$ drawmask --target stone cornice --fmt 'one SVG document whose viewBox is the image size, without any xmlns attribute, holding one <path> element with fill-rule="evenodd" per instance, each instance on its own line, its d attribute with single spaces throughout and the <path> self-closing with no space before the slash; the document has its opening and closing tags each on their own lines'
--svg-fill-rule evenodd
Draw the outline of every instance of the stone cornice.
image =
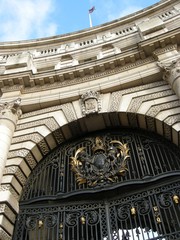
<svg viewBox="0 0 180 240">
<path fill-rule="evenodd" d="M 62 70 L 54 71 L 38 74 L 33 75 L 31 71 L 26 72 L 20 75 L 19 73 L 1 77 L 0 84 L 2 92 L 7 92 L 16 90 L 20 90 L 23 93 L 27 93 L 49 89 L 53 89 L 59 87 L 63 87 L 70 86 L 85 82 L 88 82 L 120 73 L 142 66 L 149 63 L 154 62 L 154 60 L 152 57 L 141 59 L 136 60 L 135 55 L 133 54 L 124 58 L 117 58 L 101 63 L 101 61 L 97 61 L 96 64 L 91 65 L 87 64 L 84 64 L 84 68 L 80 67 L 73 67 L 66 69 L 62 72 Z M 128 61 L 128 63 L 125 62 Z M 16 78 L 16 84 L 15 80 Z"/>
<path fill-rule="evenodd" d="M 156 56 L 158 52 L 167 52 L 173 49 L 177 49 L 180 42 L 180 34 L 177 30 L 170 34 L 164 34 L 162 38 L 158 37 L 154 38 L 150 40 L 146 40 L 145 43 L 139 43 L 139 46 L 133 49 L 130 49 L 115 55 L 92 61 L 74 66 L 56 70 L 47 71 L 40 73 L 33 74 L 31 70 L 27 71 L 1 75 L 0 78 L 0 85 L 2 92 L 12 91 L 19 90 L 23 93 L 28 92 L 40 91 L 47 88 L 50 89 L 72 85 L 94 80 L 111 75 L 117 74 L 128 70 L 136 68 L 157 60 Z"/>
</svg>

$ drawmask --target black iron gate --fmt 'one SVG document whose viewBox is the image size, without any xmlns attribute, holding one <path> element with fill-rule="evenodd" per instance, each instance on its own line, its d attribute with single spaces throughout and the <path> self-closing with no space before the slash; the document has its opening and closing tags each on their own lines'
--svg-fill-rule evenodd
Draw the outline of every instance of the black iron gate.
<svg viewBox="0 0 180 240">
<path fill-rule="evenodd" d="M 125 130 L 120 132 L 113 132 L 84 138 L 77 141 L 59 147 L 46 157 L 33 171 L 27 182 L 22 195 L 19 216 L 18 214 L 13 240 L 125 240 L 180 239 L 180 181 L 178 181 L 180 174 L 180 156 L 179 149 L 170 145 L 157 137 L 152 137 L 148 134 Z"/>
<path fill-rule="evenodd" d="M 169 239 L 180 239 L 180 207 L 179 203 L 180 187 L 180 182 L 176 182 L 176 183 L 154 188 L 131 195 L 124 196 L 119 189 L 118 196 L 112 199 L 110 197 L 100 201 L 96 200 L 86 201 L 79 201 L 71 203 L 50 204 L 46 204 L 46 206 L 39 205 L 28 207 L 22 207 L 17 222 L 17 230 L 14 239 L 21 240 L 126 240 Z"/>
</svg>

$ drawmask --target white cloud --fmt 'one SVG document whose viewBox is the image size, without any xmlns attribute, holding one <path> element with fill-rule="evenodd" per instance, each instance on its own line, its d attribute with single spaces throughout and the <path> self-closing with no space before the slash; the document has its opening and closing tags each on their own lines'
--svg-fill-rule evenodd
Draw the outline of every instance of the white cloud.
<svg viewBox="0 0 180 240">
<path fill-rule="evenodd" d="M 109 13 L 108 16 L 108 21 L 109 21 L 120 18 L 124 16 L 126 16 L 132 13 L 136 12 L 141 9 L 143 8 L 135 6 L 134 6 L 130 6 L 126 8 L 117 12 L 117 10 L 115 14 Z"/>
<path fill-rule="evenodd" d="M 22 40 L 25 39 L 43 37 L 48 36 L 55 35 L 57 30 L 57 26 L 54 22 L 50 21 L 50 17 L 54 10 L 53 7 L 53 0 L 1 0 L 0 3 L 0 41 Z"/>
<path fill-rule="evenodd" d="M 98 2 L 101 7 L 100 9 L 97 9 L 97 15 L 96 15 L 100 22 L 102 22 L 111 21 L 133 13 L 138 11 L 142 9 L 149 4 L 150 5 L 154 3 L 152 2 L 158 2 L 158 0 L 153 0 L 145 2 L 144 0 L 140 0 L 136 1 L 137 0 L 128 0 L 130 1 L 124 0 L 120 0 L 122 1 L 116 0 L 109 0 L 103 1 L 105 0 L 99 0 Z M 91 0 L 92 2 L 95 0 Z"/>
</svg>

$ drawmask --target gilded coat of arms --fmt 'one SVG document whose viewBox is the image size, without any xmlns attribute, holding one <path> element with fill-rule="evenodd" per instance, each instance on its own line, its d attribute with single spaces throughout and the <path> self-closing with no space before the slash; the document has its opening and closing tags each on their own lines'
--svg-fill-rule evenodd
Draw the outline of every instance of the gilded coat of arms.
<svg viewBox="0 0 180 240">
<path fill-rule="evenodd" d="M 74 155 L 71 159 L 70 163 L 71 165 L 71 169 L 74 173 L 77 181 L 79 185 L 86 183 L 89 187 L 94 187 L 103 183 L 113 182 L 117 182 L 119 176 L 123 176 L 128 171 L 127 166 L 127 160 L 129 157 L 129 153 L 128 155 L 129 149 L 127 145 L 128 144 L 124 144 L 119 141 L 115 140 L 110 141 L 110 147 L 106 147 L 101 138 L 96 136 L 95 143 L 92 148 L 92 155 L 88 155 L 86 148 L 84 147 L 77 149 Z"/>
</svg>

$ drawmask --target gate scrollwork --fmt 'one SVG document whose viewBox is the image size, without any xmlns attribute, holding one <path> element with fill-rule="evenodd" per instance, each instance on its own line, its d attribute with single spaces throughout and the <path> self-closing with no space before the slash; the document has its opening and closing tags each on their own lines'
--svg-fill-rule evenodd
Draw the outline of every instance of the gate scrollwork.
<svg viewBox="0 0 180 240">
<path fill-rule="evenodd" d="M 66 225 L 70 227 L 74 227 L 78 225 L 79 219 L 81 215 L 81 213 L 79 212 L 69 212 L 71 213 L 66 213 L 65 221 Z"/>
<path fill-rule="evenodd" d="M 32 216 L 28 216 L 26 220 L 26 225 L 25 225 L 28 230 L 34 230 L 36 228 L 38 220 L 39 220 L 39 216 L 34 215 Z"/>
<path fill-rule="evenodd" d="M 130 204 L 126 204 L 122 206 L 118 206 L 116 210 L 117 212 L 117 216 L 119 220 L 123 221 L 127 220 L 130 216 L 130 212 L 131 206 Z"/>
<path fill-rule="evenodd" d="M 99 221 L 99 217 L 98 212 L 97 212 L 94 210 L 88 210 L 90 211 L 86 211 L 84 214 L 86 221 L 87 224 L 92 226 L 97 224 Z"/>
<path fill-rule="evenodd" d="M 162 208 L 167 208 L 171 207 L 173 202 L 172 199 L 173 194 L 169 192 L 170 193 L 164 193 L 160 194 L 158 198 L 159 206 Z"/>
<path fill-rule="evenodd" d="M 86 224 L 90 226 L 94 226 L 94 225 L 98 224 L 99 220 L 99 216 L 97 211 L 93 210 L 88 210 L 84 212 L 74 212 L 66 213 L 66 219 L 65 217 L 66 223 L 66 225 L 69 227 L 73 227 L 77 226 L 80 222 L 83 226 L 83 224 Z"/>
<path fill-rule="evenodd" d="M 50 228 L 54 228 L 52 227 L 56 226 L 57 222 L 57 216 L 55 215 L 48 215 L 46 216 L 45 217 L 45 221 L 44 219 L 45 225 L 45 227 Z"/>
<path fill-rule="evenodd" d="M 54 228 L 52 227 L 56 226 L 57 222 L 57 216 L 52 214 L 49 214 L 44 216 L 40 215 L 36 215 L 28 216 L 26 220 L 26 228 L 29 230 L 33 230 L 38 226 L 40 229 L 43 225 L 47 228 Z"/>
<path fill-rule="evenodd" d="M 137 209 L 137 213 L 141 215 L 145 215 L 149 213 L 151 210 L 150 204 L 148 200 L 146 199 L 142 199 L 140 200 L 139 200 L 133 203 L 134 207 Z"/>
</svg>

